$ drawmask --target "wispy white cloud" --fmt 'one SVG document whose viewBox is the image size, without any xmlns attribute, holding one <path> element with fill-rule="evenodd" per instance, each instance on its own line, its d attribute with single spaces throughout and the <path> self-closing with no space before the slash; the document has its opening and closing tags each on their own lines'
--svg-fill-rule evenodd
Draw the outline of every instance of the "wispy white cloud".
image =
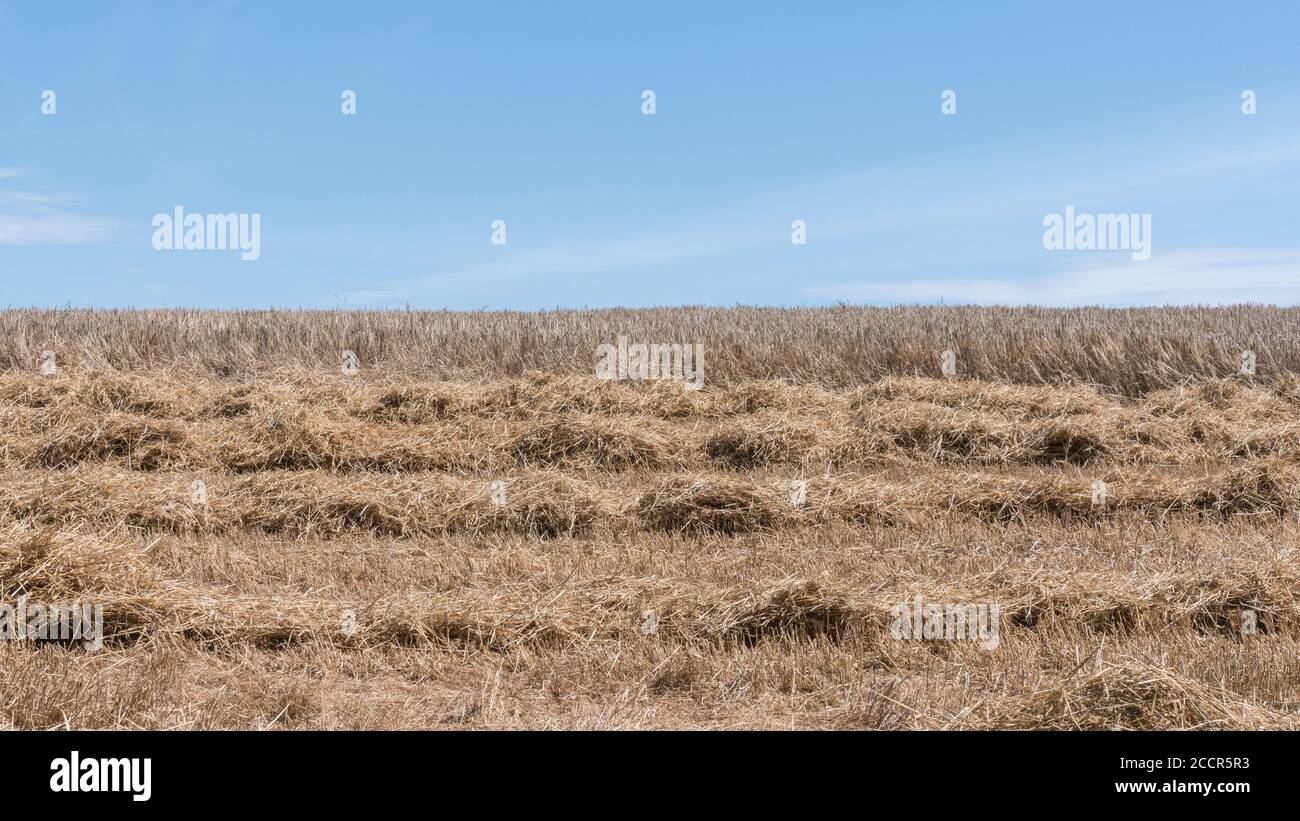
<svg viewBox="0 0 1300 821">
<path fill-rule="evenodd" d="M 99 217 L 67 213 L 56 213 L 37 215 L 20 215 L 0 213 L 0 246 L 65 245 L 93 244 L 109 241 L 119 233 L 121 226 L 116 221 Z"/>
<path fill-rule="evenodd" d="M 721 231 L 702 231 L 698 229 L 671 230 L 646 236 L 621 238 L 584 245 L 561 245 L 514 253 L 502 248 L 495 249 L 500 259 L 426 275 L 389 281 L 373 288 L 349 290 L 341 294 L 350 304 L 364 305 L 419 299 L 442 293 L 449 287 L 471 283 L 478 286 L 519 282 L 552 282 L 562 279 L 650 264 L 663 264 L 676 260 L 694 258 L 752 246 L 771 239 L 758 229 L 738 229 Z"/>
<path fill-rule="evenodd" d="M 1066 306 L 1091 305 L 1120 306 L 1178 304 L 1225 304 L 1247 302 L 1300 303 L 1300 249 L 1259 249 L 1218 248 L 1181 250 L 1138 262 L 1117 254 L 1094 260 L 1072 262 L 1068 269 L 1047 275 L 1015 278 L 957 278 L 850 283 L 806 289 L 809 294 L 825 298 L 882 303 L 930 303 L 1023 305 Z"/>
<path fill-rule="evenodd" d="M 71 245 L 99 243 L 112 239 L 121 229 L 120 223 L 110 218 L 84 213 L 80 210 L 86 199 L 82 195 L 24 190 L 0 190 L 0 246 Z M 14 178 L 28 173 L 21 169 L 0 168 L 0 179 Z"/>
<path fill-rule="evenodd" d="M 1097 148 L 1083 146 L 1062 164 L 1057 153 L 1026 158 L 1013 151 L 983 148 L 896 163 L 765 191 L 740 201 L 702 204 L 700 210 L 675 223 L 647 226 L 646 230 L 589 243 L 571 242 L 520 252 L 490 249 L 494 258 L 348 291 L 345 296 L 354 304 L 398 303 L 439 297 L 456 288 L 474 289 L 487 284 L 539 283 L 710 258 L 787 245 L 790 219 L 805 218 L 815 241 L 872 239 L 878 249 L 887 248 L 893 235 L 921 228 L 936 234 L 944 227 L 987 225 L 999 219 L 1029 225 L 1026 241 L 1037 242 L 1043 209 L 1089 200 L 1129 204 L 1186 186 L 1233 178 L 1242 173 L 1271 174 L 1300 164 L 1300 149 L 1291 144 L 1261 144 L 1227 148 L 1212 142 L 1173 155 L 1150 145 L 1118 159 Z M 812 296 L 906 301 L 968 298 L 980 302 L 1039 302 L 1031 279 L 949 280 L 926 278 L 914 281 L 849 283 L 805 290 Z M 1118 270 L 1114 285 L 1125 290 L 1113 296 L 1066 273 L 1051 281 L 1061 299 L 1071 303 L 1136 300 L 1139 287 L 1181 303 L 1194 300 L 1159 285 L 1162 272 L 1207 265 L 1217 271 L 1228 262 L 1189 253 L 1146 262 L 1147 270 L 1130 273 L 1106 263 L 1106 271 Z M 1276 294 L 1280 280 L 1264 278 L 1257 283 Z M 1266 270 L 1234 257 L 1245 273 Z M 1237 287 L 1232 290 L 1249 298 L 1260 292 Z M 1206 280 L 1198 287 L 1208 294 L 1215 284 Z M 1269 267 L 1269 277 L 1282 272 Z"/>
</svg>

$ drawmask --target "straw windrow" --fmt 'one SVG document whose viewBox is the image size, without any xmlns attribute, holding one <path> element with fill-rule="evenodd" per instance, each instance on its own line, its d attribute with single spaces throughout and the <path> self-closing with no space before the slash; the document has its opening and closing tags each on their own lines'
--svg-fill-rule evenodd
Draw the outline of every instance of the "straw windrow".
<svg viewBox="0 0 1300 821">
<path fill-rule="evenodd" d="M 0 727 L 448 727 L 1295 728 L 1300 702 L 1293 660 L 1300 652 L 1300 381 L 1300 348 L 1282 338 L 1296 317 L 1288 309 L 1077 311 L 930 309 L 776 311 L 746 308 L 509 315 L 121 312 L 5 312 L 0 324 L 0 605 L 83 603 L 103 606 L 105 646 L 92 654 L 70 641 L 0 641 Z M 591 371 L 594 345 L 621 335 L 701 341 L 707 350 L 703 390 L 668 381 L 601 381 Z M 933 613 L 995 614 L 996 635 L 926 634 Z M 1257 376 L 1234 374 L 1240 347 L 1257 352 Z M 938 352 L 958 351 L 958 378 L 939 378 Z M 41 376 L 35 356 L 57 348 L 59 372 Z M 359 372 L 339 373 L 342 349 L 357 352 Z"/>
</svg>

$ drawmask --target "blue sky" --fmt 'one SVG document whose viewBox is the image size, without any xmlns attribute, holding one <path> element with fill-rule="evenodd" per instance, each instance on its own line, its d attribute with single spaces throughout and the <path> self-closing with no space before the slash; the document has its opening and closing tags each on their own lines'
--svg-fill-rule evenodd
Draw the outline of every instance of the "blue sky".
<svg viewBox="0 0 1300 821">
<path fill-rule="evenodd" d="M 1300 301 L 1300 5 L 1293 3 L 1040 3 L 642 3 L 17 3 L 5 0 L 0 28 L 0 280 L 3 305 L 520 309 L 690 304 L 983 303 L 1069 305 Z M 188 212 L 260 214 L 261 256 L 245 262 L 234 251 L 155 251 L 151 219 L 179 205 Z M 1152 258 L 1136 262 L 1128 252 L 1045 250 L 1043 218 L 1068 206 L 1084 213 L 1150 213 Z M 491 222 L 506 221 L 507 244 L 491 244 Z M 340 113 L 344 89 L 357 92 L 356 115 Z M 941 113 L 941 93 L 956 91 L 957 115 Z M 795 219 L 807 224 L 807 245 L 790 242 Z M 1241 113 L 1245 89 L 1256 93 L 1257 114 Z M 43 91 L 56 93 L 56 114 L 42 114 Z M 656 94 L 655 115 L 641 113 L 646 88 Z"/>
</svg>

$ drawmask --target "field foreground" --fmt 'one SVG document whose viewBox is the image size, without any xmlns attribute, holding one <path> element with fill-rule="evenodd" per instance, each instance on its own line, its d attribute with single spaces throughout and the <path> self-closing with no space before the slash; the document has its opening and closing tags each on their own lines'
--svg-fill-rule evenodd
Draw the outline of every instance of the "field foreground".
<svg viewBox="0 0 1300 821">
<path fill-rule="evenodd" d="M 1080 343 L 1077 360 L 1099 370 L 1092 381 L 1016 371 L 1015 316 L 981 339 L 989 370 L 939 379 L 930 348 L 890 373 L 882 350 L 861 372 L 746 373 L 746 351 L 777 349 L 759 330 L 714 325 L 723 376 L 692 392 L 673 382 L 607 382 L 544 358 L 536 369 L 509 325 L 498 328 L 508 354 L 483 343 L 485 374 L 419 377 L 409 359 L 388 370 L 363 355 L 359 374 L 303 366 L 285 337 L 233 355 L 211 347 L 187 366 L 169 338 L 134 337 L 128 361 L 110 361 L 113 346 L 67 335 L 85 316 L 7 313 L 9 369 L 0 371 L 0 602 L 102 603 L 106 644 L 93 653 L 71 642 L 0 641 L 0 726 L 26 728 L 1295 728 L 1300 718 L 1300 384 L 1261 352 L 1259 376 L 1234 375 L 1231 349 L 1183 339 L 1133 367 Z M 896 635 L 899 606 L 996 605 L 995 639 Z M 180 318 L 124 314 L 102 320 L 114 334 Z M 58 372 L 41 376 L 36 359 L 43 348 L 60 351 Z M 1227 313 L 1225 336 L 1250 336 L 1238 313 Z M 919 310 L 916 339 L 946 315 Z M 1209 350 L 1186 375 L 1172 365 Z"/>
</svg>

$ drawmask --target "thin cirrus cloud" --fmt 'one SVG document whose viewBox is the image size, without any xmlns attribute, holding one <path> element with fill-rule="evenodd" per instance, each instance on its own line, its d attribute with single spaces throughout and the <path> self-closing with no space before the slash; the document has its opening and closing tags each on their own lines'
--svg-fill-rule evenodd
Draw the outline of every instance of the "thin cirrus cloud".
<svg viewBox="0 0 1300 821">
<path fill-rule="evenodd" d="M 653 235 L 581 245 L 552 246 L 513 254 L 501 260 L 484 262 L 440 273 L 389 281 L 373 288 L 347 290 L 341 294 L 350 304 L 367 305 L 399 304 L 405 301 L 422 299 L 465 283 L 506 285 L 523 280 L 555 282 L 640 265 L 663 263 L 722 253 L 763 243 L 764 238 L 760 230 L 752 229 L 721 232 L 695 231 Z"/>
<path fill-rule="evenodd" d="M 48 246 L 94 244 L 111 240 L 121 231 L 121 224 L 114 219 L 82 212 L 81 207 L 87 198 L 80 195 L 27 190 L 0 190 L 0 246 Z M 12 168 L 0 168 L 0 179 L 14 179 L 31 174 L 26 169 Z"/>
<path fill-rule="evenodd" d="M 1260 191 L 1269 192 L 1280 174 L 1293 173 L 1300 163 L 1300 150 L 1291 144 L 1257 140 L 1238 146 L 1214 133 L 1173 153 L 1160 141 L 1134 133 L 1124 156 L 1114 158 L 1109 146 L 1068 145 L 1072 163 L 1060 164 L 1061 151 L 1032 152 L 1019 145 L 970 148 L 774 188 L 741 201 L 716 203 L 688 218 L 596 243 L 563 242 L 494 259 L 471 251 L 469 263 L 348 291 L 349 302 L 371 305 L 415 301 L 488 283 L 563 282 L 656 265 L 663 274 L 727 262 L 755 249 L 788 246 L 791 217 L 807 218 L 810 236 L 843 244 L 817 261 L 842 270 L 893 250 L 906 256 L 908 229 L 984 231 L 999 238 L 982 251 L 986 270 L 999 253 L 1018 268 L 1002 278 L 954 280 L 939 273 L 972 264 L 972 250 L 926 249 L 911 280 L 828 282 L 800 290 L 813 298 L 906 302 L 944 300 L 993 303 L 1116 304 L 1274 299 L 1295 302 L 1300 291 L 1285 284 L 1296 274 L 1295 254 L 1233 250 L 1159 252 L 1159 259 L 1074 262 L 1043 259 L 1058 270 L 1041 275 L 1041 262 L 1026 268 L 1025 247 L 1039 243 L 1042 214 L 1070 203 L 1109 203 L 1124 211 L 1148 209 L 1154 202 L 1185 201 L 1238 188 L 1242 179 L 1264 180 Z M 1026 226 L 1023 235 L 1005 239 L 1017 226 Z M 755 279 L 765 276 L 759 259 Z M 1245 237 L 1229 241 L 1245 246 Z"/>
<path fill-rule="evenodd" d="M 943 301 L 963 304 L 1038 305 L 1055 307 L 1085 305 L 1122 306 L 1173 304 L 1229 304 L 1245 302 L 1300 303 L 1300 248 L 1273 249 L 1215 248 L 1172 251 L 1145 261 L 1134 261 L 1122 253 L 1091 261 L 1074 261 L 1066 270 L 1042 276 L 1011 278 L 974 278 L 930 280 L 895 280 L 809 288 L 808 293 L 825 298 L 906 304 Z"/>
</svg>

